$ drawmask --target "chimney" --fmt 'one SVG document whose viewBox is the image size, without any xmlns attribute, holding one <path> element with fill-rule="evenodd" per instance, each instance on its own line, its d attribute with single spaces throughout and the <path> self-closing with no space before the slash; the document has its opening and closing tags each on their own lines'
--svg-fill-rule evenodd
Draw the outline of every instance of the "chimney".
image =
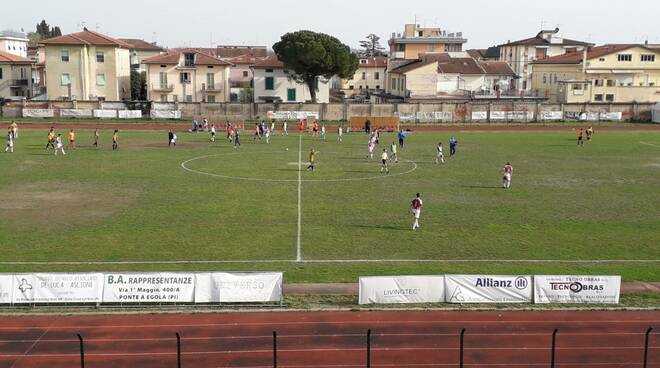
<svg viewBox="0 0 660 368">
<path fill-rule="evenodd" d="M 582 67 L 582 72 L 584 76 L 585 81 L 586 79 L 586 66 L 588 54 L 587 48 L 584 48 L 583 54 Z"/>
</svg>

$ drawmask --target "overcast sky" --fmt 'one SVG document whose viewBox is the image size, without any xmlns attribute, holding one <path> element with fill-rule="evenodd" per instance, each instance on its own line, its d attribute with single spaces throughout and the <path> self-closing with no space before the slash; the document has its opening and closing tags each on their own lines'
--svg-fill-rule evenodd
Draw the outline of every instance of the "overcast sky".
<svg viewBox="0 0 660 368">
<path fill-rule="evenodd" d="M 473 0 L 453 1 L 431 0 L 402 1 L 344 0 L 315 1 L 287 0 L 245 0 L 241 1 L 203 0 L 119 0 L 106 1 L 74 0 L 29 0 L 29 9 L 23 2 L 9 1 L 3 5 L 0 27 L 31 31 L 42 18 L 50 24 L 60 26 L 64 34 L 79 31 L 83 22 L 92 30 L 96 29 L 113 37 L 140 38 L 170 47 L 189 45 L 203 47 L 220 44 L 255 45 L 271 46 L 285 32 L 306 29 L 327 33 L 335 36 L 350 46 L 357 47 L 359 40 L 371 32 L 381 36 L 384 47 L 392 32 L 402 32 L 405 23 L 417 22 L 423 26 L 437 26 L 449 32 L 461 31 L 468 40 L 467 48 L 484 48 L 491 45 L 534 36 L 543 25 L 547 30 L 559 26 L 564 37 L 598 43 L 614 43 L 643 42 L 646 38 L 652 43 L 660 43 L 660 0 L 552 0 L 548 1 L 502 0 Z"/>
</svg>

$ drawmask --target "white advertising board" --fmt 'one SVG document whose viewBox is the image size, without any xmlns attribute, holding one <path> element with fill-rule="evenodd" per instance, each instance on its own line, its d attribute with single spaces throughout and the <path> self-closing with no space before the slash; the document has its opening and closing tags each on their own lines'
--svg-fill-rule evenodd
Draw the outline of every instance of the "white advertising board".
<svg viewBox="0 0 660 368">
<path fill-rule="evenodd" d="M 319 119 L 319 112 L 303 111 L 268 111 L 267 114 L 268 119 L 283 120 L 300 120 L 310 118 Z"/>
<path fill-rule="evenodd" d="M 577 303 L 600 304 L 619 304 L 621 276 L 534 276 L 534 302 L 539 304 L 556 303 Z"/>
<path fill-rule="evenodd" d="M 541 111 L 540 114 L 540 119 L 543 120 L 562 120 L 564 115 L 562 111 Z"/>
<path fill-rule="evenodd" d="M 112 119 L 117 118 L 117 110 L 102 110 L 96 109 L 94 110 L 93 111 L 93 115 L 95 118 L 108 119 Z"/>
<path fill-rule="evenodd" d="M 435 112 L 417 112 L 416 116 L 417 120 L 421 122 L 436 121 L 451 121 L 453 116 L 452 112 L 437 111 Z"/>
<path fill-rule="evenodd" d="M 192 273 L 106 273 L 103 292 L 103 303 L 189 303 L 194 302 L 195 275 Z"/>
<path fill-rule="evenodd" d="M 600 116 L 598 112 L 588 112 L 584 113 L 581 113 L 579 116 L 579 120 L 584 121 L 598 121 Z"/>
<path fill-rule="evenodd" d="M 415 121 L 416 119 L 417 118 L 415 113 L 395 113 L 395 117 L 396 115 L 398 117 L 400 121 Z"/>
<path fill-rule="evenodd" d="M 140 110 L 118 110 L 118 118 L 121 119 L 141 119 L 142 117 L 142 111 Z"/>
<path fill-rule="evenodd" d="M 493 120 L 532 120 L 534 116 L 534 113 L 529 111 L 490 111 L 490 119 Z"/>
<path fill-rule="evenodd" d="M 201 273 L 195 274 L 195 303 L 252 302 L 277 302 L 282 300 L 283 294 L 282 290 L 283 274 L 280 272 L 272 272 L 270 273 Z"/>
<path fill-rule="evenodd" d="M 531 303 L 533 295 L 532 278 L 531 276 L 458 275 L 445 275 L 446 291 L 446 302 L 452 303 Z"/>
<path fill-rule="evenodd" d="M 50 118 L 54 117 L 54 110 L 52 109 L 25 109 L 25 107 L 22 111 L 22 115 L 23 117 L 44 118 Z"/>
<path fill-rule="evenodd" d="M 13 275 L 13 288 L 12 303 L 17 304 L 62 303 L 100 303 L 101 301 L 103 286 L 103 274 L 99 273 L 37 273 L 33 274 L 17 274 Z"/>
<path fill-rule="evenodd" d="M 181 119 L 181 111 L 177 110 L 151 110 L 150 115 L 152 119 Z"/>
<path fill-rule="evenodd" d="M 471 115 L 471 120 L 487 120 L 488 118 L 488 112 L 486 111 L 473 111 Z"/>
<path fill-rule="evenodd" d="M 121 102 L 102 102 L 101 105 L 101 109 L 106 110 L 126 110 L 127 108 L 125 104 Z"/>
<path fill-rule="evenodd" d="M 90 118 L 94 115 L 93 114 L 91 109 L 60 109 L 60 117 L 67 118 Z"/>
<path fill-rule="evenodd" d="M 599 115 L 600 120 L 611 121 L 618 121 L 622 120 L 622 112 L 603 112 Z"/>
<path fill-rule="evenodd" d="M 359 304 L 390 304 L 413 303 L 440 303 L 445 301 L 445 283 L 444 276 L 383 276 L 381 277 L 360 277 L 359 282 Z"/>
<path fill-rule="evenodd" d="M 0 275 L 0 304 L 9 304 L 12 302 L 13 282 L 13 275 L 8 275 Z"/>
</svg>

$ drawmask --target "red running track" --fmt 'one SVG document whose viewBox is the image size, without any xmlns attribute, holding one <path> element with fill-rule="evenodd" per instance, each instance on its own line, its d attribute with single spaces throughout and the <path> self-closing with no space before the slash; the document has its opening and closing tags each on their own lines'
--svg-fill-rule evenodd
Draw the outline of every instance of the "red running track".
<svg viewBox="0 0 660 368">
<path fill-rule="evenodd" d="M 186 368 L 273 367 L 273 331 L 277 331 L 277 367 L 286 368 L 318 367 L 337 368 L 367 367 L 367 330 L 371 329 L 371 367 L 459 367 L 460 330 L 464 328 L 464 367 L 550 367 L 552 331 L 558 329 L 556 344 L 556 367 L 568 368 L 589 367 L 643 367 L 645 332 L 650 327 L 654 328 L 649 338 L 648 367 L 660 368 L 660 312 L 559 312 L 288 312 L 189 314 L 12 317 L 0 316 L 0 368 L 67 368 L 80 367 L 79 332 L 84 340 L 86 368 L 154 367 L 177 367 L 176 341 L 175 332 L 181 335 L 181 366 Z"/>
</svg>

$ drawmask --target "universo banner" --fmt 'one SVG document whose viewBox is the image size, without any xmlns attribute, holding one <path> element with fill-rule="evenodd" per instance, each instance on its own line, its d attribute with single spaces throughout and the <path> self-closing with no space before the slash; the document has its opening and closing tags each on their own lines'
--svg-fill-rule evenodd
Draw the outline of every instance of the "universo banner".
<svg viewBox="0 0 660 368">
<path fill-rule="evenodd" d="M 359 304 L 387 304 L 410 303 L 439 303 L 444 302 L 445 296 L 445 285 L 444 276 L 381 276 L 379 277 L 361 277 L 359 280 Z"/>
<path fill-rule="evenodd" d="M 446 302 L 452 303 L 531 303 L 533 295 L 532 276 L 504 276 L 482 275 L 445 275 L 446 293 Z"/>
<path fill-rule="evenodd" d="M 266 273 L 199 273 L 195 274 L 195 303 L 268 302 L 278 302 L 282 300 L 283 294 L 282 290 L 283 276 L 282 272 L 268 272 Z"/>
<path fill-rule="evenodd" d="M 619 303 L 621 276 L 534 276 L 534 299 L 535 303 L 543 304 L 548 303 L 578 303 L 601 304 L 615 304 Z"/>
<path fill-rule="evenodd" d="M 106 273 L 103 294 L 103 303 L 191 303 L 194 301 L 195 273 Z"/>
<path fill-rule="evenodd" d="M 17 274 L 13 275 L 12 297 L 11 302 L 14 304 L 37 304 L 41 303 L 46 304 L 69 303 L 99 303 L 102 301 L 103 279 L 103 274 L 99 273 L 77 273 L 73 274 L 63 273 L 37 273 L 33 274 Z"/>
</svg>

